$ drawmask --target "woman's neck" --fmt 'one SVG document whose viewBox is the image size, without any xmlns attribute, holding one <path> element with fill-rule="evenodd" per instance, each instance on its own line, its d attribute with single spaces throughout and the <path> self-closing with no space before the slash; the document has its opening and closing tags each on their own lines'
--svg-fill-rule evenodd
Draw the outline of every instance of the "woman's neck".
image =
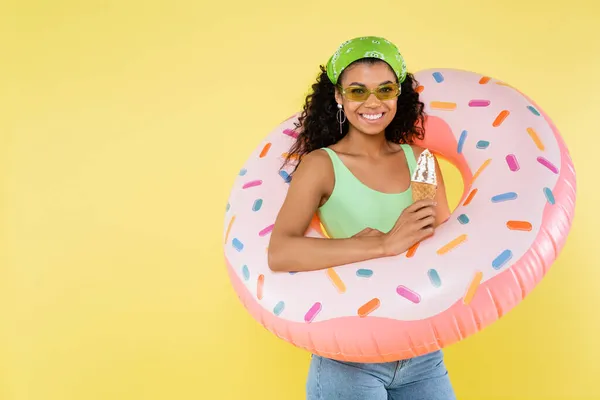
<svg viewBox="0 0 600 400">
<path fill-rule="evenodd" d="M 385 137 L 385 132 L 381 132 L 377 134 L 365 134 L 355 129 L 351 129 L 343 140 L 343 147 L 350 153 L 376 158 L 384 154 L 388 153 L 390 149 L 389 144 Z"/>
</svg>

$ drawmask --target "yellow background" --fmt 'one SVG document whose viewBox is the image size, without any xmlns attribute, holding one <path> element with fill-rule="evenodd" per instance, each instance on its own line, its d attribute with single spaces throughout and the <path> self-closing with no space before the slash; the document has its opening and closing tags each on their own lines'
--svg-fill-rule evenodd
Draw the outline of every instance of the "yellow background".
<svg viewBox="0 0 600 400">
<path fill-rule="evenodd" d="M 593 1 L 366 1 L 278 0 L 242 1 L 52 1 L 3 3 L 0 13 L 0 174 L 2 180 L 0 274 L 0 400 L 303 399 L 309 355 L 274 337 L 246 314 L 229 284 L 222 257 L 222 229 L 224 209 L 232 180 L 250 152 L 279 121 L 297 111 L 319 67 L 343 40 L 360 35 L 382 35 L 397 43 L 411 68 L 452 67 L 480 71 L 514 85 L 532 97 L 555 121 L 570 148 L 578 174 L 577 216 L 568 244 L 544 281 L 525 302 L 492 327 L 446 350 L 447 362 L 459 399 L 599 399 L 598 369 L 600 324 L 597 318 L 600 304 L 597 201 L 598 115 L 600 104 L 600 9 Z M 444 164 L 454 205 L 460 194 L 460 176 Z"/>
</svg>

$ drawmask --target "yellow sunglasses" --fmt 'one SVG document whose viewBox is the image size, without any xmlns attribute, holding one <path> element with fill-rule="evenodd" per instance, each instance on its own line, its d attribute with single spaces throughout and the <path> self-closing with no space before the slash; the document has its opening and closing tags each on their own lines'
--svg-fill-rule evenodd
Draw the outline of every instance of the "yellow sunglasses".
<svg viewBox="0 0 600 400">
<path fill-rule="evenodd" d="M 378 99 L 382 101 L 394 99 L 395 97 L 399 96 L 400 92 L 399 85 L 392 83 L 387 84 L 383 84 L 372 90 L 367 89 L 365 86 L 356 85 L 352 85 L 345 88 L 340 88 L 342 95 L 349 100 L 354 101 L 363 102 L 367 100 L 371 94 L 374 94 Z"/>
</svg>

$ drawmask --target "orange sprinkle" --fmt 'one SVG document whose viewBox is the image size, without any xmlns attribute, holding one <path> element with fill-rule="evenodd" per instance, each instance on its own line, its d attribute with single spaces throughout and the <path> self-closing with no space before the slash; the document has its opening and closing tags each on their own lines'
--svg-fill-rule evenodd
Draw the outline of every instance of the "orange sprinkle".
<svg viewBox="0 0 600 400">
<path fill-rule="evenodd" d="M 479 80 L 480 85 L 481 84 L 487 84 L 490 80 L 492 78 L 485 76 L 483 77 Z"/>
<path fill-rule="evenodd" d="M 260 301 L 263 297 L 263 293 L 264 279 L 265 279 L 263 274 L 259 275 L 257 283 L 257 297 Z"/>
<path fill-rule="evenodd" d="M 358 314 L 361 318 L 366 316 L 375 310 L 380 306 L 380 300 L 377 298 L 373 298 L 373 299 L 369 301 L 363 305 L 358 309 Z"/>
<path fill-rule="evenodd" d="M 433 109 L 446 110 L 452 110 L 456 109 L 456 103 L 451 102 L 433 101 L 429 104 Z"/>
<path fill-rule="evenodd" d="M 424 86 L 420 85 L 416 88 L 416 92 L 419 93 L 423 92 L 424 88 Z"/>
<path fill-rule="evenodd" d="M 329 268 L 325 271 L 333 284 L 340 293 L 344 293 L 346 291 L 346 287 L 339 276 L 335 271 L 333 268 Z"/>
<path fill-rule="evenodd" d="M 481 165 L 474 175 L 472 179 L 472 182 L 474 182 L 477 178 L 483 171 L 491 162 L 491 159 L 488 159 Z"/>
<path fill-rule="evenodd" d="M 299 155 L 297 154 L 292 154 L 290 155 L 289 153 L 285 152 L 286 153 L 282 153 L 282 157 L 284 158 L 288 158 L 289 157 L 291 159 L 298 159 L 299 157 Z"/>
<path fill-rule="evenodd" d="M 536 131 L 532 128 L 527 128 L 527 131 L 530 136 L 538 148 L 538 149 L 543 151 L 544 150 L 544 146 Z"/>
<path fill-rule="evenodd" d="M 407 254 L 406 252 L 406 257 L 409 258 L 413 257 L 416 252 L 417 249 L 420 243 L 421 242 L 418 242 L 416 243 L 408 249 Z"/>
<path fill-rule="evenodd" d="M 231 219 L 228 225 L 228 227 L 226 231 L 225 239 L 224 243 L 227 243 L 231 228 L 236 217 L 234 214 Z"/>
<path fill-rule="evenodd" d="M 269 141 L 263 148 L 259 156 L 261 158 L 265 157 L 266 156 L 268 152 L 271 147 L 271 143 Z"/>
<path fill-rule="evenodd" d="M 531 231 L 532 229 L 532 225 L 530 222 L 524 221 L 515 221 L 511 220 L 506 223 L 506 225 L 510 230 Z"/>
<path fill-rule="evenodd" d="M 463 298 L 463 303 L 465 304 L 469 304 L 472 300 L 481 282 L 481 280 L 483 276 L 482 272 L 478 271 L 475 274 L 475 275 L 471 281 Z"/>
<path fill-rule="evenodd" d="M 493 126 L 496 127 L 500 126 L 508 116 L 511 113 L 507 110 L 504 110 L 500 112 L 496 118 L 493 123 Z"/>
<path fill-rule="evenodd" d="M 456 247 L 467 239 L 467 236 L 468 235 L 464 234 L 459 236 L 440 248 L 437 252 L 438 255 L 442 255 L 448 252 L 454 248 Z"/>
<path fill-rule="evenodd" d="M 467 206 L 472 200 L 476 193 L 477 193 L 478 189 L 476 189 L 478 188 L 474 189 L 470 192 L 465 201 L 463 204 L 463 206 Z"/>
</svg>

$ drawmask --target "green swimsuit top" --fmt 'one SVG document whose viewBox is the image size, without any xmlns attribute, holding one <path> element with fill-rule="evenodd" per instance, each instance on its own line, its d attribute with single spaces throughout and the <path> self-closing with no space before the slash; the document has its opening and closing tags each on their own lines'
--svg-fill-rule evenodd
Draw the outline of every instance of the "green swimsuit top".
<svg viewBox="0 0 600 400">
<path fill-rule="evenodd" d="M 366 228 L 376 229 L 385 233 L 392 228 L 404 209 L 412 204 L 412 187 L 402 192 L 390 194 L 377 191 L 368 187 L 355 177 L 334 151 L 328 148 L 323 148 L 329 155 L 333 165 L 335 180 L 334 187 L 330 197 L 318 210 L 318 215 L 328 235 L 333 238 L 348 238 Z M 401 144 L 408 165 L 411 177 L 416 166 L 416 158 L 410 145 Z"/>
</svg>

